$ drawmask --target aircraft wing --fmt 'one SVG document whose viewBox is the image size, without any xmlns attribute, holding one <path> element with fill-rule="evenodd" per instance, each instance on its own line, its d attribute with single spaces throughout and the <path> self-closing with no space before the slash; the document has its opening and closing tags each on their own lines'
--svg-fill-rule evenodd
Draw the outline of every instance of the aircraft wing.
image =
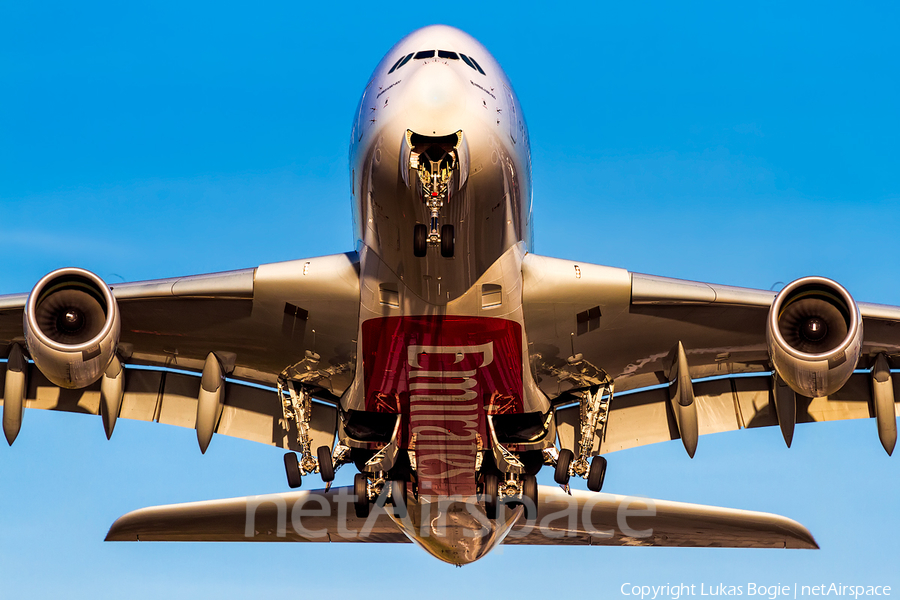
<svg viewBox="0 0 900 600">
<path fill-rule="evenodd" d="M 294 449 L 297 437 L 285 430 L 281 403 L 273 387 L 281 373 L 312 386 L 316 397 L 332 404 L 313 411 L 313 444 L 331 446 L 336 424 L 335 401 L 351 382 L 355 358 L 359 301 L 358 256 L 350 253 L 266 265 L 240 271 L 111 285 L 121 316 L 122 326 L 119 353 L 125 353 L 125 391 L 119 416 L 195 428 L 201 372 L 209 352 L 228 359 L 225 404 L 215 432 Z M 61 389 L 47 380 L 33 364 L 26 364 L 25 407 L 98 414 L 100 403 L 100 382 L 78 390 Z M 23 311 L 27 294 L 0 297 L 0 356 L 8 356 L 10 343 L 23 343 Z M 7 364 L 0 364 L 0 394 L 3 390 Z"/>
<path fill-rule="evenodd" d="M 574 392 L 600 381 L 604 372 L 615 380 L 615 392 L 602 442 L 603 453 L 682 437 L 672 400 L 678 389 L 677 374 L 679 347 L 683 348 L 695 399 L 699 434 L 779 424 L 774 401 L 775 385 L 766 339 L 766 320 L 776 292 L 710 284 L 633 273 L 620 269 L 528 254 L 523 263 L 523 307 L 533 363 L 541 388 L 557 405 L 557 424 L 562 447 L 574 448 L 578 440 L 579 407 Z M 900 308 L 859 302 L 863 323 L 862 354 L 856 372 L 842 389 L 828 397 L 796 397 L 795 423 L 874 417 L 871 369 L 876 355 L 884 353 L 891 366 L 900 366 Z M 898 377 L 892 377 L 893 398 L 900 398 Z M 882 442 L 889 453 L 894 446 L 888 433 Z M 893 405 L 894 415 L 900 416 L 900 407 Z M 784 434 L 789 444 L 791 431 Z"/>
<path fill-rule="evenodd" d="M 508 545 L 599 545 L 632 546 L 819 548 L 807 529 L 793 520 L 773 514 L 573 490 L 571 495 L 555 487 L 539 486 L 537 518 L 531 523 L 523 522 L 522 515 L 503 541 Z M 352 488 L 335 488 L 328 491 L 301 491 L 145 508 L 123 515 L 111 527 L 106 539 L 110 541 L 287 541 L 310 542 L 409 542 L 407 538 L 386 510 L 375 504 L 368 519 L 356 518 L 352 506 Z"/>
</svg>

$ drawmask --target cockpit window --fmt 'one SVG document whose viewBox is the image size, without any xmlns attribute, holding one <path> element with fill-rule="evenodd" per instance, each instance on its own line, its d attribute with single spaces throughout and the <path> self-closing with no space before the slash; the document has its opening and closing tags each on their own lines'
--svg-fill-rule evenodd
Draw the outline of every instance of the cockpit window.
<svg viewBox="0 0 900 600">
<path fill-rule="evenodd" d="M 485 76 L 485 72 L 475 59 L 463 54 L 445 50 L 437 50 L 437 57 L 443 59 L 457 60 L 461 58 L 467 65 L 481 74 Z M 424 59 L 434 58 L 436 53 L 435 50 L 423 50 L 406 56 L 398 60 L 388 73 L 390 73 L 402 67 L 412 58 L 419 60 Z"/>
<path fill-rule="evenodd" d="M 401 56 L 393 65 L 389 71 L 389 74 L 394 72 L 402 61 L 405 56 Z"/>
<path fill-rule="evenodd" d="M 484 75 L 485 73 L 477 62 L 472 58 L 460 53 L 460 56 L 465 63 L 473 69 Z"/>
<path fill-rule="evenodd" d="M 397 60 L 397 61 L 392 67 L 389 71 L 388 74 L 392 73 L 396 70 L 400 68 L 408 62 L 412 58 L 413 54 L 409 54 L 404 56 Z"/>
</svg>

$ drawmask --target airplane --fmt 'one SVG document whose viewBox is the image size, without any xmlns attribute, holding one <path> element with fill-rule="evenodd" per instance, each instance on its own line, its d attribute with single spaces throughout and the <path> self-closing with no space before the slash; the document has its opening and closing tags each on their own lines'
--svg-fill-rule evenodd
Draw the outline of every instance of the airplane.
<svg viewBox="0 0 900 600">
<path fill-rule="evenodd" d="M 30 293 L 0 297 L 0 334 L 8 356 L 3 375 L 3 431 L 11 445 L 21 428 L 24 407 L 99 414 L 109 438 L 119 417 L 194 427 L 203 453 L 217 432 L 284 447 L 288 485 L 296 489 L 309 474 L 332 482 L 335 469 L 352 463 L 358 471 L 352 488 L 306 491 L 143 509 L 121 517 L 108 533 L 109 540 L 413 541 L 441 560 L 457 565 L 476 561 L 501 544 L 537 544 L 816 547 L 813 536 L 798 523 L 777 515 L 602 494 L 607 453 L 676 438 L 693 457 L 701 434 L 758 426 L 778 426 L 790 446 L 795 423 L 875 416 L 880 439 L 889 455 L 897 442 L 892 367 L 898 346 L 891 333 L 900 309 L 856 302 L 837 282 L 811 276 L 788 284 L 779 293 L 671 279 L 536 255 L 532 249 L 530 144 L 521 107 L 504 72 L 483 46 L 459 30 L 433 25 L 401 39 L 377 66 L 360 102 L 351 136 L 351 176 L 357 248 L 352 252 L 237 271 L 113 285 L 82 269 L 59 269 L 42 278 Z M 561 489 L 538 486 L 534 475 L 548 465 Z M 571 477 L 584 477 L 592 494 L 567 489 Z"/>
</svg>

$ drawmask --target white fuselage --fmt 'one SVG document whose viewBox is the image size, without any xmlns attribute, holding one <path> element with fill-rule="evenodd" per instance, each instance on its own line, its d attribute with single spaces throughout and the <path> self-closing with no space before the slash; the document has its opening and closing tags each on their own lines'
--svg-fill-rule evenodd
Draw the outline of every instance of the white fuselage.
<svg viewBox="0 0 900 600">
<path fill-rule="evenodd" d="M 343 444 L 369 452 L 384 447 L 385 439 L 372 443 L 371 425 L 395 415 L 399 422 L 392 444 L 408 455 L 415 483 L 412 523 L 399 524 L 412 539 L 443 560 L 460 564 L 477 559 L 498 543 L 515 520 L 490 521 L 466 504 L 446 505 L 447 497 L 474 498 L 479 486 L 479 468 L 499 461 L 490 423 L 520 423 L 509 416 L 531 419 L 528 431 L 540 430 L 550 410 L 549 400 L 538 389 L 530 369 L 522 308 L 521 261 L 531 244 L 531 190 L 529 141 L 522 112 L 506 75 L 486 49 L 469 35 L 447 26 L 430 26 L 406 36 L 380 61 L 360 100 L 352 132 L 350 153 L 354 224 L 360 258 L 360 310 L 356 377 L 340 404 L 345 417 L 339 435 Z M 510 444 L 514 451 L 539 450 L 555 444 L 554 429 Z M 416 242 L 416 234 L 428 229 L 432 236 L 426 248 Z M 437 512 L 449 519 L 450 525 L 436 531 Z M 471 535 L 483 525 L 490 534 Z"/>
<path fill-rule="evenodd" d="M 468 34 L 446 26 L 430 26 L 408 35 L 390 50 L 376 68 L 360 100 L 351 136 L 350 159 L 355 234 L 359 244 L 376 252 L 419 295 L 433 304 L 444 304 L 465 292 L 503 252 L 522 240 L 531 249 L 531 169 L 528 133 L 519 103 L 503 70 L 485 48 Z M 464 145 L 459 188 L 452 190 L 451 199 L 442 210 L 442 220 L 456 227 L 456 250 L 453 260 L 445 260 L 433 247 L 423 259 L 415 257 L 411 246 L 415 223 L 428 223 L 428 214 L 409 171 L 409 150 L 403 146 L 408 131 L 424 136 L 442 137 L 461 131 Z M 411 54 L 412 58 L 390 72 L 393 65 Z M 415 58 L 430 52 L 433 58 Z M 483 74 L 469 64 L 478 64 Z"/>
</svg>

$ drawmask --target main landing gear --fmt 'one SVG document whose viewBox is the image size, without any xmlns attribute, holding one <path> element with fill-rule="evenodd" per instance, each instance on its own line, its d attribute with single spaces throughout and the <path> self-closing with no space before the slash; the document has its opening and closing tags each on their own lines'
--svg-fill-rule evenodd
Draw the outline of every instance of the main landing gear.
<svg viewBox="0 0 900 600">
<path fill-rule="evenodd" d="M 382 506 L 388 501 L 393 507 L 393 513 L 396 517 L 404 518 L 408 515 L 407 500 L 409 487 L 414 487 L 413 469 L 408 453 L 399 448 L 401 421 L 398 415 L 389 443 L 377 451 L 368 451 L 355 448 L 353 460 L 359 471 L 354 477 L 355 513 L 360 518 L 368 517 L 372 502 Z"/>
<path fill-rule="evenodd" d="M 563 486 L 568 486 L 571 474 L 576 474 L 582 476 L 587 472 L 587 486 L 589 490 L 597 492 L 601 491 L 605 477 L 608 462 L 606 458 L 602 456 L 596 456 L 591 459 L 589 468 L 585 469 L 584 466 L 587 460 L 575 461 L 574 453 L 568 449 L 563 449 L 559 453 L 553 479 L 559 484 Z"/>
<path fill-rule="evenodd" d="M 590 388 L 582 393 L 580 437 L 577 454 L 569 449 L 559 450 L 553 479 L 561 486 L 568 486 L 570 477 L 576 475 L 587 479 L 587 488 L 598 493 L 602 489 L 608 464 L 605 457 L 596 455 L 588 462 L 588 458 L 594 453 L 595 440 L 599 438 L 602 441 L 609 414 L 609 408 L 613 395 L 613 383 L 607 380 L 603 385 Z"/>
<path fill-rule="evenodd" d="M 492 520 L 497 518 L 501 504 L 513 507 L 520 505 L 524 507 L 526 520 L 532 521 L 537 517 L 538 487 L 536 476 L 524 474 L 520 476 L 509 474 L 499 474 L 493 471 L 485 471 L 481 478 L 480 493 L 487 517 Z"/>
<path fill-rule="evenodd" d="M 390 479 L 383 477 L 370 477 L 367 473 L 359 472 L 354 477 L 354 509 L 357 517 L 363 519 L 369 516 L 372 503 L 376 503 L 383 497 L 393 508 L 394 515 L 399 518 L 406 518 L 408 514 L 407 502 L 409 482 L 403 479 Z"/>
<path fill-rule="evenodd" d="M 314 457 L 311 450 L 310 428 L 312 404 L 310 393 L 303 387 L 290 380 L 279 379 L 277 386 L 282 405 L 285 422 L 293 421 L 296 425 L 299 454 L 290 451 L 284 455 L 284 463 L 289 488 L 301 488 L 303 476 L 318 472 L 323 480 L 328 486 L 334 479 L 336 470 L 344 461 L 349 448 L 338 445 L 333 453 L 329 446 L 319 446 Z M 283 394 L 286 387 L 289 395 Z"/>
</svg>

